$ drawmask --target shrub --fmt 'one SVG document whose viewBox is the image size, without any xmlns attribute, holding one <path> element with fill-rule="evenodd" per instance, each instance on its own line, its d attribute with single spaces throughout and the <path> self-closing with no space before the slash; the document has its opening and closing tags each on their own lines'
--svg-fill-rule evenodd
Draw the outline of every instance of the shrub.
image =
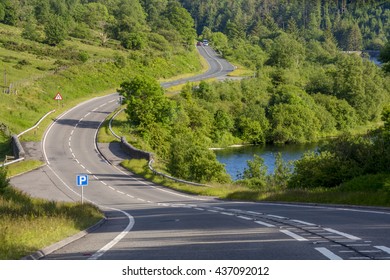
<svg viewBox="0 0 390 280">
<path fill-rule="evenodd" d="M 9 185 L 9 179 L 7 179 L 7 170 L 3 167 L 1 167 L 0 170 L 0 194 L 4 192 L 4 191 Z"/>
</svg>

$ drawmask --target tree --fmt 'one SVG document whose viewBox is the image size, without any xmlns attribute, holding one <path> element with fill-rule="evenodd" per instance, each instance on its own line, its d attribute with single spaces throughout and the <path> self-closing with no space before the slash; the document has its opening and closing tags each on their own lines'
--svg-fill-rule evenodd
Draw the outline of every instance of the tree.
<svg viewBox="0 0 390 280">
<path fill-rule="evenodd" d="M 248 160 L 247 163 L 247 168 L 245 168 L 242 175 L 240 180 L 237 183 L 246 185 L 250 188 L 255 190 L 259 190 L 265 188 L 267 185 L 268 181 L 267 168 L 265 164 L 264 163 L 264 159 L 257 155 L 254 155 L 254 156 L 253 160 Z"/>
<path fill-rule="evenodd" d="M 173 104 L 165 97 L 163 88 L 160 85 L 155 79 L 145 76 L 136 76 L 136 77 L 127 82 L 122 83 L 121 87 L 118 91 L 125 99 L 127 106 L 126 111 L 129 123 L 138 128 L 143 130 L 154 123 L 159 123 L 167 126 L 172 120 L 173 114 Z"/>
<path fill-rule="evenodd" d="M 207 144 L 208 142 L 202 136 L 187 129 L 180 128 L 180 132 L 176 131 L 171 143 L 171 152 L 168 167 L 169 170 L 172 175 L 187 180 L 204 183 L 209 182 L 216 182 L 225 183 L 231 180 L 230 179 L 225 170 L 223 165 L 217 161 L 215 153 L 208 148 Z"/>
<path fill-rule="evenodd" d="M 165 15 L 171 24 L 180 34 L 182 36 L 184 45 L 188 47 L 188 46 L 192 45 L 193 41 L 196 36 L 194 25 L 195 25 L 193 19 L 186 9 L 181 6 L 179 2 L 171 0 L 168 4 L 167 8 L 165 12 Z"/>
<path fill-rule="evenodd" d="M 46 24 L 45 25 L 44 30 L 46 37 L 46 43 L 50 45 L 55 46 L 63 42 L 66 38 L 68 34 L 68 30 L 67 25 L 65 21 L 62 17 L 54 15 L 51 15 Z"/>
<path fill-rule="evenodd" d="M 390 73 L 390 42 L 387 42 L 385 46 L 380 50 L 379 60 L 384 64 L 383 66 L 383 70 L 386 72 Z"/>
<path fill-rule="evenodd" d="M 302 44 L 287 34 L 283 33 L 274 40 L 271 51 L 269 62 L 271 65 L 279 67 L 284 68 L 298 67 L 304 59 L 304 54 L 305 50 Z"/>
<path fill-rule="evenodd" d="M 275 166 L 273 174 L 269 176 L 269 184 L 275 188 L 286 188 L 289 180 L 291 176 L 291 169 L 288 163 L 287 163 L 283 160 L 282 155 L 279 151 L 275 156 Z"/>
<path fill-rule="evenodd" d="M 19 2 L 15 0 L 3 0 L 0 4 L 0 16 L 4 17 L 3 18 L 2 20 L 4 24 L 12 25 L 16 25 L 18 21 L 19 6 Z"/>
</svg>

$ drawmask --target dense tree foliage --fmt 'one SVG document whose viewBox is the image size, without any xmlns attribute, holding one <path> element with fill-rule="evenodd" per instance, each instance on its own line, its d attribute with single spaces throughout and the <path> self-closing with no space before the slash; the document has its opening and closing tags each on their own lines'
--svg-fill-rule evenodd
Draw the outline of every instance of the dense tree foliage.
<svg viewBox="0 0 390 280">
<path fill-rule="evenodd" d="M 221 32 L 227 35 L 229 39 L 236 40 L 242 38 L 262 39 L 266 38 L 277 29 L 309 39 L 318 39 L 329 31 L 336 39 L 340 48 L 350 51 L 365 49 L 378 49 L 385 44 L 390 36 L 390 5 L 389 1 L 368 0 L 364 1 L 354 1 L 342 0 L 338 1 L 328 0 L 315 0 L 311 1 L 291 0 L 228 0 L 214 1 L 192 0 L 180 0 L 191 13 L 195 20 L 198 34 L 204 33 L 205 27 L 213 32 Z"/>
<path fill-rule="evenodd" d="M 102 44 L 106 44 L 110 38 L 119 40 L 124 48 L 136 50 L 143 49 L 151 44 L 172 45 L 189 47 L 195 37 L 194 22 L 189 13 L 175 0 L 33 0 L 29 1 L 19 0 L 2 0 L 0 4 L 0 22 L 11 25 L 23 25 L 27 22 L 31 24 L 25 26 L 29 29 L 25 32 L 26 38 L 38 41 L 44 41 L 52 46 L 60 43 L 69 35 L 79 38 L 87 38 L 92 36 L 99 37 Z M 33 31 L 32 26 L 35 30 L 43 29 L 45 34 L 44 39 L 39 36 L 32 36 L 28 30 Z"/>
</svg>

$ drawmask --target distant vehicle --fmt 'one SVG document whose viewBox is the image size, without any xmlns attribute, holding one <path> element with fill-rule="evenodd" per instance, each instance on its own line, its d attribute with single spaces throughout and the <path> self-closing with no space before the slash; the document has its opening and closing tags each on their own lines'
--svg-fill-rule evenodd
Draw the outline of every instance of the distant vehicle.
<svg viewBox="0 0 390 280">
<path fill-rule="evenodd" d="M 197 46 L 203 46 L 203 43 L 199 41 L 197 42 Z"/>
<path fill-rule="evenodd" d="M 204 39 L 206 40 L 203 40 L 203 44 L 204 46 L 208 46 L 209 44 L 208 40 Z"/>
</svg>

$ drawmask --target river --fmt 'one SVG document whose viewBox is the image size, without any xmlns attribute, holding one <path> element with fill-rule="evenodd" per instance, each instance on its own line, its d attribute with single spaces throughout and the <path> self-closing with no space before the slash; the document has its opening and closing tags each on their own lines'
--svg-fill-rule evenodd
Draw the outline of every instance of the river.
<svg viewBox="0 0 390 280">
<path fill-rule="evenodd" d="M 247 161 L 252 160 L 255 154 L 260 156 L 263 158 L 269 174 L 273 173 L 275 165 L 275 155 L 279 152 L 281 152 L 283 160 L 286 162 L 294 161 L 302 157 L 305 152 L 315 151 L 318 146 L 317 142 L 308 144 L 299 144 L 277 145 L 255 146 L 249 146 L 229 148 L 215 151 L 218 161 L 224 164 L 227 172 L 232 178 L 234 180 L 238 180 L 238 174 L 242 173 L 247 166 Z"/>
</svg>

